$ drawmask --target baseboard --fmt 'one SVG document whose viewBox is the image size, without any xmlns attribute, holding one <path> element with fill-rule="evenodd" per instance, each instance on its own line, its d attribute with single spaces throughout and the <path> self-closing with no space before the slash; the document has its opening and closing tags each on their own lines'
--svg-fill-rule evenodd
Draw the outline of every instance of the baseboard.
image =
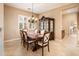
<svg viewBox="0 0 79 59">
<path fill-rule="evenodd" d="M 6 40 L 3 42 L 10 42 L 18 40 L 20 40 L 20 38 L 16 38 L 14 39 Z"/>
</svg>

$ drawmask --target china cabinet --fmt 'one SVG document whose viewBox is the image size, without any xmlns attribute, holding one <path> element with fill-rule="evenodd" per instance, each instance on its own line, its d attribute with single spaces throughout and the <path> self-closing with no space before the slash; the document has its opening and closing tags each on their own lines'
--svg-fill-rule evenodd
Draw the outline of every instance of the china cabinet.
<svg viewBox="0 0 79 59">
<path fill-rule="evenodd" d="M 43 16 L 42 17 L 39 22 L 40 23 L 39 26 L 40 31 L 41 30 L 45 30 L 46 32 L 50 32 L 50 40 L 54 40 L 55 34 L 55 26 L 54 22 L 55 24 L 55 19 L 53 18 L 51 18 Z"/>
</svg>

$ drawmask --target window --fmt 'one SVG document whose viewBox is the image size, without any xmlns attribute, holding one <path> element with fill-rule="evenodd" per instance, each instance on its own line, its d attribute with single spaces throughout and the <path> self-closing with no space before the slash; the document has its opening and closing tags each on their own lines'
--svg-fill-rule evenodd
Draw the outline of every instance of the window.
<svg viewBox="0 0 79 59">
<path fill-rule="evenodd" d="M 26 16 L 24 16 L 20 15 L 18 20 L 18 24 L 19 30 L 25 29 L 26 27 Z"/>
<path fill-rule="evenodd" d="M 37 21 L 30 19 L 28 20 L 29 24 L 28 22 L 29 26 L 29 30 L 35 30 L 37 27 Z"/>
</svg>

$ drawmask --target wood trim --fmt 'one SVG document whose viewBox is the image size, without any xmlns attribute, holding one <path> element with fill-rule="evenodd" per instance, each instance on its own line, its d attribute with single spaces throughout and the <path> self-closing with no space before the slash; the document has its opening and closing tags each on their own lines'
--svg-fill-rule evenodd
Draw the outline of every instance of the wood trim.
<svg viewBox="0 0 79 59">
<path fill-rule="evenodd" d="M 77 26 L 79 30 L 79 11 L 77 14 Z"/>
<path fill-rule="evenodd" d="M 21 40 L 21 38 L 15 38 L 13 39 L 6 40 L 3 42 L 10 42 L 18 40 Z"/>
</svg>

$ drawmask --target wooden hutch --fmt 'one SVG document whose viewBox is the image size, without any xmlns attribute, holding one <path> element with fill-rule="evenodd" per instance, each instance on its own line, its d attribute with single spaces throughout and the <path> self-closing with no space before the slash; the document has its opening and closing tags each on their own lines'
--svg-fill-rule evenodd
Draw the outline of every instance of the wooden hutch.
<svg viewBox="0 0 79 59">
<path fill-rule="evenodd" d="M 43 16 L 42 17 L 39 21 L 39 29 L 41 30 L 45 30 L 46 32 L 50 32 L 50 40 L 54 40 L 55 36 L 55 19 L 53 18 L 51 18 Z"/>
</svg>

